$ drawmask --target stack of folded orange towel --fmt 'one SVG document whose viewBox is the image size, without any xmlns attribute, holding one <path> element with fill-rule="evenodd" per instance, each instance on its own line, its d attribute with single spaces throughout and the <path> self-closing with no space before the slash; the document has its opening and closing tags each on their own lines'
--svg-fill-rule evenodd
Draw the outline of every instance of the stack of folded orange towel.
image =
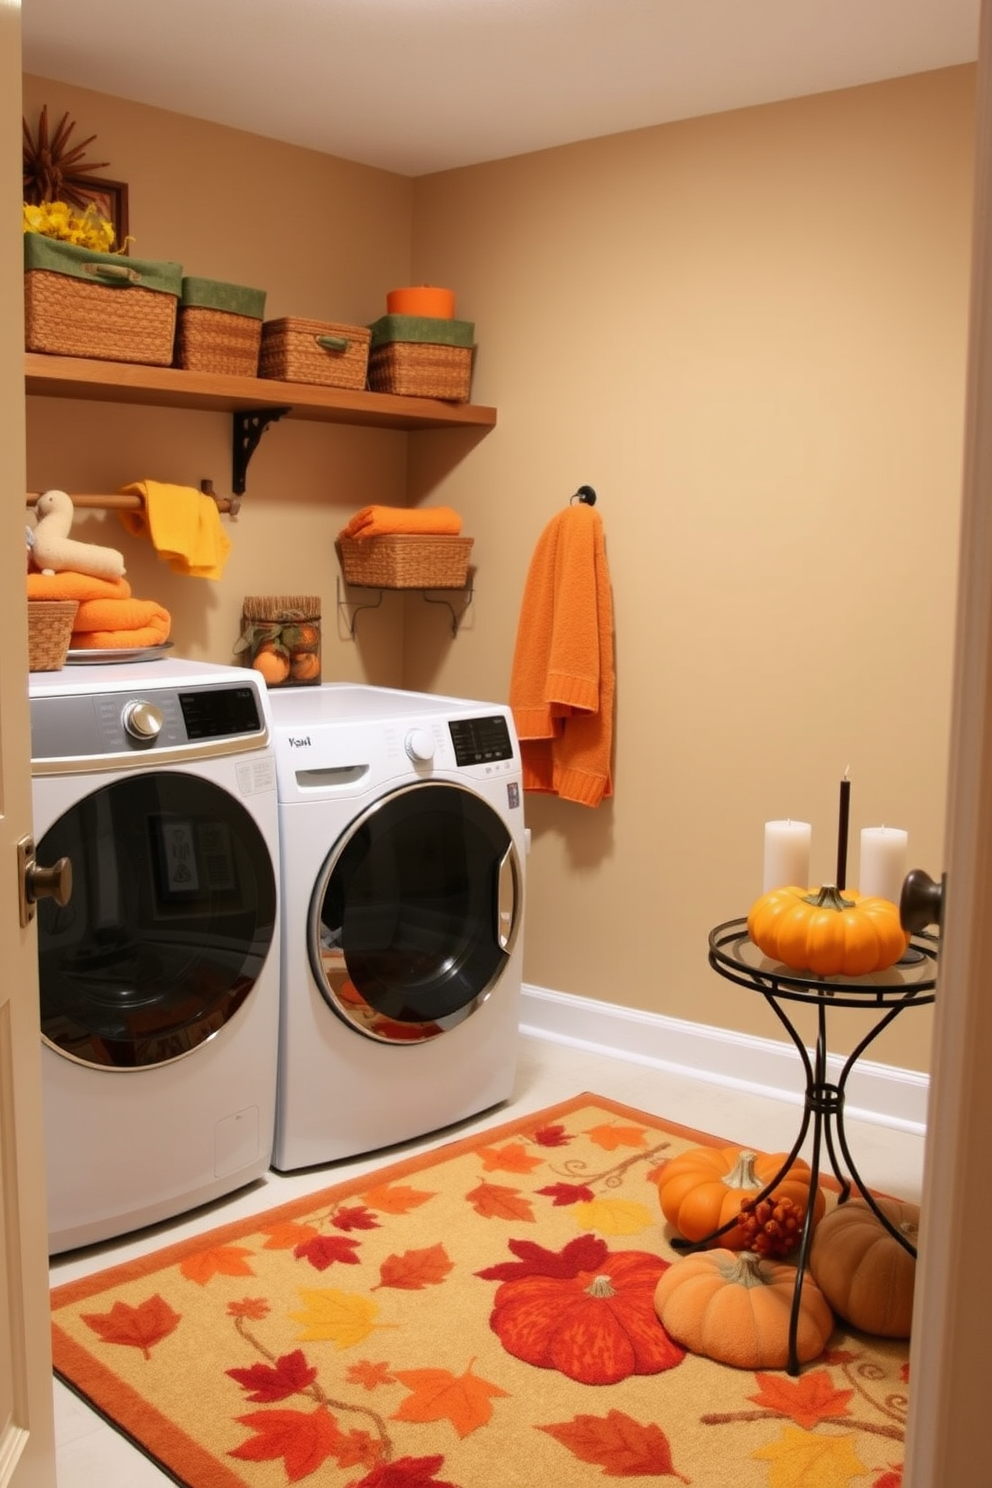
<svg viewBox="0 0 992 1488">
<path fill-rule="evenodd" d="M 27 573 L 27 594 L 29 600 L 77 600 L 79 605 L 70 644 L 72 649 L 104 649 L 111 650 L 159 645 L 167 642 L 171 628 L 171 615 L 158 602 L 134 598 L 127 579 L 106 580 L 71 571 L 55 574 Z"/>
<path fill-rule="evenodd" d="M 371 504 L 357 512 L 341 531 L 339 538 L 364 539 L 378 536 L 416 534 L 459 536 L 462 528 L 462 519 L 451 507 L 441 506 L 413 509 Z"/>
</svg>

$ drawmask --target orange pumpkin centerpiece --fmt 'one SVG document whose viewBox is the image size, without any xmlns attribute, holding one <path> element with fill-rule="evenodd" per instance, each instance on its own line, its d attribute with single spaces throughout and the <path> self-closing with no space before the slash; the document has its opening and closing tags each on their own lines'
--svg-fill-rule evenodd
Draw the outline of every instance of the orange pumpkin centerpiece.
<svg viewBox="0 0 992 1488">
<path fill-rule="evenodd" d="M 898 906 L 886 899 L 861 896 L 857 891 L 845 889 L 842 894 L 831 884 L 817 890 L 791 886 L 771 890 L 753 904 L 747 918 L 748 937 L 764 954 L 792 969 L 822 976 L 861 976 L 884 970 L 895 964 L 906 951 L 911 937 L 902 928 Z"/>
<path fill-rule="evenodd" d="M 692 1242 L 702 1242 L 724 1225 L 740 1219 L 742 1206 L 752 1202 L 786 1165 L 788 1154 L 764 1154 L 737 1146 L 691 1148 L 663 1166 L 655 1176 L 662 1212 L 682 1237 Z M 794 1214 L 805 1215 L 810 1203 L 810 1168 L 803 1159 L 794 1159 L 775 1186 L 772 1198 L 790 1201 Z M 733 1251 L 749 1248 L 753 1235 L 738 1223 L 710 1243 Z M 818 1186 L 814 1201 L 813 1224 L 817 1223 L 825 1210 L 825 1196 Z"/>
</svg>

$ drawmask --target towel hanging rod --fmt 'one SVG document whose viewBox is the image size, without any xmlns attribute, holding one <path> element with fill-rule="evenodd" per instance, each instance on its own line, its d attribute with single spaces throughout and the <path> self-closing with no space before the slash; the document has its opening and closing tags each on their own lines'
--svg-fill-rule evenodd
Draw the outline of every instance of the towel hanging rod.
<svg viewBox="0 0 992 1488">
<path fill-rule="evenodd" d="M 144 505 L 143 499 L 138 495 L 119 492 L 104 494 L 69 493 L 75 509 L 135 510 L 142 509 Z M 201 491 L 214 499 L 220 513 L 229 513 L 236 516 L 240 506 L 240 499 L 236 497 L 225 497 L 214 491 L 211 482 L 206 480 L 201 482 Z M 27 492 L 26 499 L 27 506 L 34 508 L 42 492 Z"/>
</svg>

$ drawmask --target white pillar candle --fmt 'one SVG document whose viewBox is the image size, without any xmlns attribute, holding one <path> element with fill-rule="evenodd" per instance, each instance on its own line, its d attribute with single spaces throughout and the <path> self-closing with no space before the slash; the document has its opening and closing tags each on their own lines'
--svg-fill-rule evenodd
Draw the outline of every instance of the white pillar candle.
<svg viewBox="0 0 992 1488">
<path fill-rule="evenodd" d="M 764 855 L 763 892 L 786 886 L 808 887 L 811 829 L 810 823 L 789 820 L 769 821 L 764 824 Z"/>
<path fill-rule="evenodd" d="M 860 836 L 860 865 L 858 892 L 865 897 L 880 897 L 898 905 L 900 900 L 902 885 L 906 875 L 908 836 L 906 831 L 896 828 L 881 826 L 862 828 Z"/>
</svg>

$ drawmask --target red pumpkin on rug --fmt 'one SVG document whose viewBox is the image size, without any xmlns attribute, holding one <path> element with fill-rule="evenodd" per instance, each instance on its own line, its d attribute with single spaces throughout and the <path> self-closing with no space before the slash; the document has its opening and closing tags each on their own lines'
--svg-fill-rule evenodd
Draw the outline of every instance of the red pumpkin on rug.
<svg viewBox="0 0 992 1488">
<path fill-rule="evenodd" d="M 509 1354 L 536 1367 L 555 1369 L 581 1384 L 614 1384 L 633 1374 L 657 1374 L 682 1362 L 686 1351 L 670 1339 L 659 1322 L 654 1307 L 655 1287 L 671 1263 L 654 1254 L 638 1251 L 611 1252 L 603 1239 L 586 1233 L 555 1253 L 528 1241 L 508 1241 L 509 1247 L 520 1259 L 475 1273 L 482 1278 L 500 1281 L 489 1323 Z"/>
</svg>

